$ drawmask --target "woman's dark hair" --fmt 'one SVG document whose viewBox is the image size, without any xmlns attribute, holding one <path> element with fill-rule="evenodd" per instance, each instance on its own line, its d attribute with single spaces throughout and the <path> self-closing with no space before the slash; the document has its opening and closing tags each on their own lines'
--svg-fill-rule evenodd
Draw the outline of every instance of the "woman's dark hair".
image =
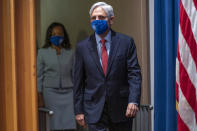
<svg viewBox="0 0 197 131">
<path fill-rule="evenodd" d="M 43 47 L 43 48 L 47 48 L 51 46 L 52 44 L 50 41 L 50 37 L 52 36 L 52 32 L 54 28 L 59 26 L 60 27 L 63 29 L 64 35 L 64 40 L 61 45 L 62 47 L 66 49 L 70 49 L 71 47 L 71 46 L 70 42 L 69 37 L 63 24 L 56 22 L 52 23 L 48 28 L 46 34 L 45 43 Z"/>
</svg>

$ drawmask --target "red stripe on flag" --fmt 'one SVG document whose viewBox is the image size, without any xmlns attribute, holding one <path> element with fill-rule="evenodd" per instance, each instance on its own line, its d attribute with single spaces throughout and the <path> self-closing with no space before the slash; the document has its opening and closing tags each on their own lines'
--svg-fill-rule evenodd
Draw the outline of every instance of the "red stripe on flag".
<svg viewBox="0 0 197 131">
<path fill-rule="evenodd" d="M 193 2 L 195 6 L 195 7 L 197 11 L 197 0 L 193 0 Z"/>
<path fill-rule="evenodd" d="M 177 131 L 189 131 L 189 128 L 187 126 L 182 120 L 178 112 L 177 114 L 178 123 L 178 127 Z"/>
<path fill-rule="evenodd" d="M 190 79 L 190 75 L 197 72 L 187 72 L 186 68 L 187 69 L 188 69 L 190 65 L 187 65 L 187 67 L 184 67 L 183 62 L 188 61 L 187 58 L 181 59 L 179 49 L 178 47 L 177 52 L 177 56 L 179 63 L 177 63 L 179 67 L 177 70 L 179 74 L 177 76 L 179 80 L 179 83 L 176 83 L 176 99 L 178 99 L 179 99 L 179 107 L 180 106 L 184 106 L 182 105 L 180 104 L 182 101 L 181 102 L 179 98 L 178 95 L 180 88 L 186 100 L 190 107 L 180 107 L 182 113 L 181 116 L 180 116 L 179 112 L 177 116 L 178 131 L 189 131 L 189 124 L 188 126 L 189 123 L 183 121 L 182 118 L 183 118 L 187 115 L 186 109 L 191 107 L 195 115 L 196 121 L 197 119 L 197 108 L 196 93 L 196 89 Z M 189 51 L 187 52 L 183 51 L 182 54 L 183 55 L 188 55 L 184 53 L 190 53 L 195 65 L 197 71 L 197 54 L 196 56 L 197 48 L 197 44 L 194 36 L 192 27 L 190 19 L 185 9 L 184 8 L 182 1 L 180 1 L 180 7 L 179 18 L 180 28 L 179 33 L 182 33 L 183 36 L 186 42 L 187 43 L 180 43 L 184 41 L 179 41 L 178 45 L 179 47 L 179 44 L 187 44 L 188 48 L 189 46 Z M 191 0 L 189 1 L 193 1 L 195 7 L 193 8 L 197 9 L 197 0 Z M 193 123 L 194 125 L 190 125 L 191 126 L 190 128 L 192 129 L 195 124 Z M 192 15 L 197 12 L 195 11 L 194 10 Z M 188 119 L 193 119 L 193 117 L 192 117 Z M 194 7 L 189 7 L 192 8 Z"/>
<path fill-rule="evenodd" d="M 195 102 L 196 96 L 196 91 L 194 86 L 189 78 L 188 74 L 185 69 L 181 61 L 180 56 L 178 55 L 179 64 L 179 73 L 180 87 L 182 91 L 188 102 L 193 109 L 194 111 L 195 107 L 196 101 Z M 178 49 L 178 53 L 179 54 L 179 51 Z"/>
<path fill-rule="evenodd" d="M 195 112 L 194 110 L 195 114 L 197 114 L 197 102 L 196 100 Z M 196 121 L 197 124 L 197 115 L 195 115 Z"/>
<path fill-rule="evenodd" d="M 197 118 L 196 105 L 196 90 L 194 86 L 189 78 L 188 74 L 185 69 L 180 59 L 180 57 L 178 54 L 177 58 L 178 56 L 179 62 L 179 73 L 180 87 L 184 95 L 187 100 L 187 101 L 195 113 L 195 117 Z M 178 49 L 178 53 L 179 55 L 179 50 Z"/>
<path fill-rule="evenodd" d="M 179 44 L 181 43 L 178 43 L 177 54 L 178 61 L 180 62 L 181 60 L 179 49 Z M 180 69 L 179 68 L 179 70 L 180 70 Z M 179 77 L 180 77 L 180 76 L 179 75 Z M 180 79 L 179 80 L 180 82 Z"/>
<path fill-rule="evenodd" d="M 175 87 L 175 91 L 176 95 L 175 93 L 176 97 L 176 101 L 179 102 L 179 86 L 176 80 Z M 180 59 L 180 55 L 178 49 L 179 51 L 179 42 L 178 40 L 177 49 L 177 57 L 178 55 Z M 179 72 L 178 71 L 178 73 L 179 73 Z M 176 75 L 176 77 L 177 77 L 177 76 Z"/>
<path fill-rule="evenodd" d="M 190 49 L 191 55 L 195 63 L 196 67 L 197 70 L 197 57 L 196 53 L 197 49 L 197 45 L 195 40 L 194 37 L 192 30 L 191 23 L 189 18 L 182 4 L 182 2 L 180 2 L 180 24 L 182 32 L 183 35 Z"/>
</svg>

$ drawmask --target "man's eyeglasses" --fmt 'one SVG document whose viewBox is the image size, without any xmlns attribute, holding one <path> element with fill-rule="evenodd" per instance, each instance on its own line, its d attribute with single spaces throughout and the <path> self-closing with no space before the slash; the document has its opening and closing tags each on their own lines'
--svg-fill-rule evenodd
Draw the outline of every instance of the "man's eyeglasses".
<svg viewBox="0 0 197 131">
<path fill-rule="evenodd" d="M 93 16 L 92 15 L 91 20 L 97 20 L 95 19 L 102 20 L 103 20 L 107 18 L 107 16 L 97 15 L 99 16 Z"/>
</svg>

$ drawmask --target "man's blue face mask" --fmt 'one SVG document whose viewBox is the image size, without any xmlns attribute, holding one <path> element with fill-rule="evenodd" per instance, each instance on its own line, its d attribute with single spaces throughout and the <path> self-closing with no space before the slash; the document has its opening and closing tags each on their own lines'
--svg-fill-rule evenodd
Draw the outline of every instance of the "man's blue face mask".
<svg viewBox="0 0 197 131">
<path fill-rule="evenodd" d="M 58 46 L 64 41 L 64 37 L 62 36 L 51 36 L 50 39 L 50 41 L 53 45 Z"/>
<path fill-rule="evenodd" d="M 106 20 L 95 20 L 91 22 L 91 26 L 92 28 L 98 35 L 102 34 L 108 29 L 108 25 Z"/>
</svg>

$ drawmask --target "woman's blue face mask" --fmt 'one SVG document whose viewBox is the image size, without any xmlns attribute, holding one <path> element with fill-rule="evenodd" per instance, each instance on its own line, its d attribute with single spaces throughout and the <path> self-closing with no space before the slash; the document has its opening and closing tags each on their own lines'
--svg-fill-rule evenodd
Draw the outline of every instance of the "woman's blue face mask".
<svg viewBox="0 0 197 131">
<path fill-rule="evenodd" d="M 107 31 L 108 27 L 107 20 L 95 20 L 91 22 L 91 26 L 94 31 L 99 35 L 102 34 Z"/>
<path fill-rule="evenodd" d="M 62 36 L 52 36 L 50 37 L 50 41 L 53 45 L 57 46 L 62 45 L 60 44 L 64 41 L 64 37 Z"/>
</svg>

